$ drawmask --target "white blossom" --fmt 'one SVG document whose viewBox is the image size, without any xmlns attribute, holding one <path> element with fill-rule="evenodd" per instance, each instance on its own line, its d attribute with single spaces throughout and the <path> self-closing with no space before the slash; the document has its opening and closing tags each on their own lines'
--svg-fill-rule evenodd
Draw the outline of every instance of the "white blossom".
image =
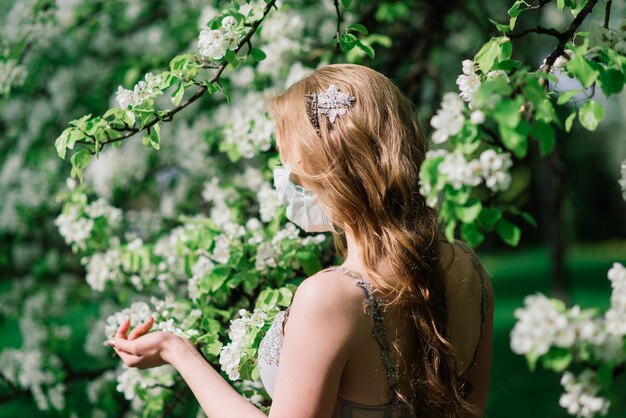
<svg viewBox="0 0 626 418">
<path fill-rule="evenodd" d="M 480 110 L 474 110 L 470 115 L 470 119 L 471 123 L 476 124 L 481 124 L 485 121 L 485 117 L 484 113 Z"/>
<path fill-rule="evenodd" d="M 445 176 L 448 182 L 456 189 L 460 189 L 463 185 L 476 186 L 481 182 L 481 176 L 482 166 L 475 160 L 468 162 L 460 151 L 458 150 L 452 153 L 448 153 L 438 167 L 440 175 Z"/>
<path fill-rule="evenodd" d="M 153 395 L 157 395 L 162 392 L 168 387 L 174 386 L 175 380 L 176 370 L 169 364 L 142 370 L 122 364 L 122 372 L 117 375 L 117 390 L 124 394 L 125 399 L 132 400 L 138 397 L 137 388 L 146 389 Z"/>
<path fill-rule="evenodd" d="M 260 188 L 257 194 L 257 198 L 259 203 L 259 209 L 260 219 L 264 222 L 269 222 L 273 220 L 276 214 L 281 207 L 281 205 L 278 194 L 275 188 L 268 183 L 263 183 Z"/>
<path fill-rule="evenodd" d="M 212 29 L 206 28 L 202 29 L 198 39 L 197 46 L 201 55 L 217 60 L 223 58 L 227 50 L 236 50 L 241 39 L 241 33 L 235 29 L 237 22 L 233 16 L 226 16 L 222 21 L 222 29 Z"/>
<path fill-rule="evenodd" d="M 55 225 L 59 228 L 59 232 L 67 244 L 76 244 L 77 248 L 85 250 L 86 246 L 86 241 L 91 235 L 94 224 L 94 220 L 81 216 L 79 207 L 77 205 L 73 205 L 68 208 L 66 212 L 60 214 L 54 221 Z"/>
<path fill-rule="evenodd" d="M 605 314 L 606 326 L 607 332 L 620 337 L 626 335 L 626 321 L 623 320 L 626 316 L 626 268 L 620 263 L 615 262 L 608 272 L 608 277 L 611 283 L 612 290 L 611 297 L 611 305 L 609 309 Z"/>
<path fill-rule="evenodd" d="M 431 118 L 430 123 L 435 130 L 432 136 L 432 141 L 438 144 L 445 142 L 450 136 L 458 134 L 462 129 L 465 119 L 463 112 L 464 105 L 463 102 L 456 93 L 448 92 L 444 94 L 441 107 L 433 117 Z"/>
<path fill-rule="evenodd" d="M 264 104 L 271 91 L 267 90 L 262 92 L 249 91 L 243 96 L 233 98 L 233 103 L 238 103 L 234 109 L 233 105 L 225 104 L 220 107 L 215 114 L 216 122 L 226 121 L 223 131 L 222 145 L 235 150 L 237 154 L 246 159 L 252 158 L 260 152 L 269 150 L 272 144 L 272 136 L 275 130 L 275 123 L 267 115 L 267 111 Z"/>
<path fill-rule="evenodd" d="M 227 31 L 233 31 L 237 25 L 237 21 L 235 17 L 231 16 L 227 16 L 222 19 L 221 24 L 223 29 Z"/>
<path fill-rule="evenodd" d="M 149 72 L 145 74 L 144 80 L 139 81 L 132 90 L 125 89 L 120 85 L 116 93 L 116 98 L 119 108 L 126 109 L 130 106 L 131 107 L 136 106 L 146 100 L 152 98 L 162 95 L 162 91 L 160 87 L 162 80 L 162 76 Z"/>
<path fill-rule="evenodd" d="M 251 316 L 246 309 L 239 309 L 239 316 L 241 317 L 231 320 L 228 334 L 230 342 L 221 348 L 219 356 L 219 360 L 222 370 L 226 372 L 232 381 L 240 379 L 239 369 L 239 365 L 242 355 L 248 347 L 246 347 L 246 335 L 248 327 L 254 327 L 261 328 L 265 325 L 267 317 L 267 313 L 256 307 Z"/>
<path fill-rule="evenodd" d="M 211 260 L 204 256 L 200 256 L 197 261 L 192 268 L 192 276 L 189 280 L 188 285 L 188 292 L 189 298 L 195 302 L 198 297 L 198 284 L 199 280 L 206 276 L 214 268 L 214 264 Z"/>
<path fill-rule="evenodd" d="M 494 149 L 487 149 L 481 153 L 479 159 L 482 170 L 482 174 L 484 178 L 486 187 L 495 192 L 508 190 L 511 180 L 511 176 L 509 170 L 512 165 L 512 161 L 509 153 L 498 154 Z"/>
<path fill-rule="evenodd" d="M 577 378 L 570 372 L 566 370 L 561 379 L 561 385 L 565 388 L 565 393 L 560 396 L 559 404 L 567 410 L 570 415 L 585 418 L 592 418 L 598 415 L 607 415 L 610 404 L 610 400 L 597 396 L 601 389 L 600 385 L 598 384 L 595 372 L 589 369 L 585 369 Z"/>
<path fill-rule="evenodd" d="M 85 213 L 93 219 L 100 217 L 105 217 L 110 225 L 118 225 L 122 218 L 122 211 L 119 209 L 109 205 L 105 198 L 99 197 L 98 199 L 92 202 L 85 206 Z"/>
<path fill-rule="evenodd" d="M 230 239 L 226 235 L 222 234 L 216 238 L 215 245 L 211 258 L 215 261 L 221 264 L 227 264 L 230 258 Z"/>
<path fill-rule="evenodd" d="M 626 160 L 623 160 L 621 164 L 621 179 L 618 181 L 622 189 L 623 195 L 623 199 L 626 200 Z"/>
<path fill-rule="evenodd" d="M 122 254 L 120 250 L 116 248 L 111 248 L 105 252 L 95 253 L 89 258 L 83 258 L 83 264 L 86 264 L 87 275 L 86 280 L 92 289 L 102 292 L 105 288 L 107 282 L 121 282 L 124 276 L 121 270 L 122 260 Z"/>
<path fill-rule="evenodd" d="M 475 73 L 474 64 L 472 60 L 467 59 L 462 61 L 462 68 L 463 74 L 459 75 L 456 80 L 456 84 L 458 85 L 461 92 L 459 95 L 463 100 L 467 102 L 471 102 L 474 94 L 480 85 L 481 81 L 479 76 Z"/>
<path fill-rule="evenodd" d="M 511 350 L 518 354 L 533 354 L 537 356 L 545 354 L 553 344 L 566 348 L 570 347 L 574 342 L 573 333 L 566 314 L 557 308 L 556 302 L 551 300 L 541 293 L 526 296 L 524 300 L 524 307 L 515 309 L 514 315 L 517 321 L 511 332 Z"/>
</svg>

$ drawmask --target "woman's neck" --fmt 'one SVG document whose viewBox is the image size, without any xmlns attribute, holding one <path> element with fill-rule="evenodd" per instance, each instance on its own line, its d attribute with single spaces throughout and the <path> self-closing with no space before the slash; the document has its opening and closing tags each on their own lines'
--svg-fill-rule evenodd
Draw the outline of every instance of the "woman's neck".
<svg viewBox="0 0 626 418">
<path fill-rule="evenodd" d="M 344 261 L 342 265 L 347 268 L 353 270 L 360 272 L 364 272 L 363 264 L 361 260 L 361 253 L 358 242 L 356 240 L 352 232 L 346 230 L 345 232 L 347 247 L 347 253 Z"/>
</svg>

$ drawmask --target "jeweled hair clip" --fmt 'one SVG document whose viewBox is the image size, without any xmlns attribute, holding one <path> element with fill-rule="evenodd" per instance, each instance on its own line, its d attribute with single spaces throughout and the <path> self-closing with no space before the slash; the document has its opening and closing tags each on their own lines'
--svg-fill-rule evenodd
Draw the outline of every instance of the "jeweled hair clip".
<svg viewBox="0 0 626 418">
<path fill-rule="evenodd" d="M 339 91 L 335 85 L 331 84 L 327 90 L 320 94 L 310 93 L 305 94 L 307 116 L 314 127 L 318 135 L 320 135 L 320 120 L 322 114 L 326 115 L 329 120 L 331 127 L 337 116 L 343 116 L 352 105 L 356 98 L 344 92 Z"/>
</svg>

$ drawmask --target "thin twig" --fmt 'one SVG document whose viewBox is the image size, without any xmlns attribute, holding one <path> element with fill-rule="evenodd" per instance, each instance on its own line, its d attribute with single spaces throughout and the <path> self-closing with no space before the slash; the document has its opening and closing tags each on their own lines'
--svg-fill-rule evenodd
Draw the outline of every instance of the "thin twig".
<svg viewBox="0 0 626 418">
<path fill-rule="evenodd" d="M 533 33 L 544 34 L 556 37 L 558 40 L 562 40 L 563 34 L 557 30 L 553 28 L 545 28 L 541 26 L 537 26 L 534 28 L 530 28 L 518 33 L 509 33 L 506 35 L 510 38 L 517 38 L 525 35 L 529 33 Z"/>
<path fill-rule="evenodd" d="M 609 27 L 610 13 L 612 4 L 612 0 L 608 0 L 605 9 L 605 15 L 603 27 L 606 29 L 609 29 Z"/>
<path fill-rule="evenodd" d="M 340 11 L 339 4 L 338 0 L 334 0 L 334 4 L 336 12 L 337 18 L 336 40 L 337 48 L 340 49 L 340 36 L 341 28 L 342 16 Z"/>
</svg>

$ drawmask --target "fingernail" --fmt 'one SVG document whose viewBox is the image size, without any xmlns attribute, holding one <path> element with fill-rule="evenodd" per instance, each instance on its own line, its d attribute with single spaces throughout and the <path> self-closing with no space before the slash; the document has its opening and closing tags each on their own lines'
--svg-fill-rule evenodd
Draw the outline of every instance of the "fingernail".
<svg viewBox="0 0 626 418">
<path fill-rule="evenodd" d="M 104 344 L 102 345 L 110 347 L 115 347 L 115 343 L 114 340 L 108 340 L 102 343 Z"/>
</svg>

